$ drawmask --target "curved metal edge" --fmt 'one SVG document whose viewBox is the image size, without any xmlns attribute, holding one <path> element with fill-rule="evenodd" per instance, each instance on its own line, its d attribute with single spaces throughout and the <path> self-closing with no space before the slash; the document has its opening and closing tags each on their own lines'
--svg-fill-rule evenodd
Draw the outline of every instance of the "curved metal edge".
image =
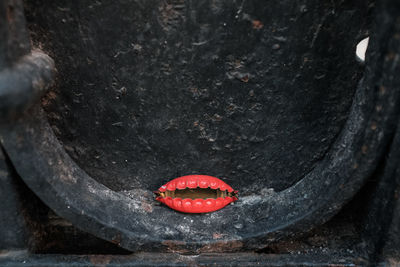
<svg viewBox="0 0 400 267">
<path fill-rule="evenodd" d="M 303 214 L 294 211 L 295 216 L 284 225 L 277 226 L 265 232 L 267 236 L 247 236 L 248 247 L 259 248 L 259 243 L 268 240 L 278 239 L 284 236 L 294 236 L 301 232 L 306 232 L 316 225 L 322 224 L 327 221 L 342 208 L 362 186 L 367 179 L 373 174 L 379 162 L 388 152 L 388 146 L 400 124 L 398 124 L 400 116 L 400 81 L 397 74 L 400 70 L 398 59 L 400 54 L 400 5 L 394 1 L 388 0 L 379 3 L 375 16 L 374 26 L 370 40 L 369 49 L 380 52 L 373 52 L 367 55 L 366 70 L 363 78 L 359 84 L 352 107 L 351 114 L 341 134 L 328 154 L 315 170 L 294 186 L 284 191 L 282 197 L 292 196 L 292 210 L 301 209 L 297 204 L 308 198 L 313 200 Z M 309 195 L 293 194 L 293 192 L 302 192 L 306 194 L 308 190 L 312 190 L 312 184 L 318 179 L 322 181 L 325 179 L 326 190 L 316 195 Z M 304 186 L 309 186 L 307 191 Z"/>
<path fill-rule="evenodd" d="M 383 150 L 393 132 L 392 121 L 397 116 L 399 99 L 398 84 L 390 75 L 380 75 L 386 71 L 393 73 L 398 70 L 393 61 L 385 61 L 387 54 L 375 55 L 367 65 L 365 80 L 359 86 L 348 122 L 342 134 L 324 159 L 314 171 L 292 187 L 278 193 L 247 200 L 213 215 L 212 222 L 219 222 L 211 227 L 228 234 L 230 240 L 239 240 L 241 245 L 244 241 L 248 247 L 259 247 L 261 242 L 268 242 L 309 229 L 327 220 L 340 209 L 342 205 L 352 197 L 375 168 L 376 162 L 382 155 Z M 200 239 L 196 238 L 196 234 L 202 231 L 212 235 L 207 226 L 194 230 L 191 236 L 182 241 L 182 233 L 176 232 L 168 233 L 160 217 L 153 214 L 160 208 L 152 207 L 153 211 L 148 211 L 148 229 L 145 223 L 136 220 L 135 214 L 144 212 L 140 203 L 112 191 L 97 183 L 75 164 L 56 141 L 43 114 L 30 122 L 29 116 L 1 130 L 1 141 L 17 168 L 19 173 L 34 191 L 46 192 L 39 195 L 49 206 L 84 230 L 108 240 L 117 240 L 122 247 L 133 250 L 147 246 L 153 250 L 159 248 L 161 244 L 155 244 L 159 239 L 174 240 L 174 247 L 184 249 L 197 248 L 205 243 Z M 224 217 L 231 218 L 233 214 L 239 214 L 244 218 L 246 208 L 259 209 L 264 215 L 256 223 L 265 225 L 265 231 L 255 236 L 248 235 L 254 225 L 249 223 L 236 232 L 229 230 L 234 222 L 227 222 Z M 385 23 L 386 32 L 376 38 L 375 48 L 379 51 L 384 51 L 379 46 L 393 36 L 387 32 L 391 28 Z M 155 231 L 150 226 L 154 216 L 158 219 L 162 231 Z M 316 183 L 326 184 L 326 191 L 312 190 Z M 170 216 L 183 219 L 175 227 L 187 224 L 182 215 L 170 214 Z M 124 210 L 131 211 L 132 218 L 125 218 Z M 221 248 L 225 240 L 213 242 Z M 42 166 L 34 165 L 46 159 Z M 382 72 L 375 75 L 375 71 L 382 68 Z M 30 165 L 23 162 L 32 159 Z M 48 140 L 53 141 L 47 143 L 39 142 Z M 385 107 L 385 112 L 379 112 Z"/>
<path fill-rule="evenodd" d="M 337 255 L 328 253 L 323 255 L 315 254 L 308 255 L 306 254 L 297 255 L 289 254 L 276 254 L 272 255 L 257 253 L 212 253 L 195 256 L 191 255 L 181 255 L 173 253 L 137 253 L 130 255 L 30 255 L 25 251 L 9 251 L 0 256 L 0 266 L 26 267 L 49 266 L 61 266 L 68 267 L 87 266 L 130 267 L 157 266 L 171 267 L 194 266 L 210 266 L 233 267 L 253 266 L 264 267 L 293 266 L 340 266 L 344 267 L 363 266 L 367 266 L 371 263 L 363 258 L 348 254 L 344 254 Z"/>
<path fill-rule="evenodd" d="M 324 221 L 337 212 L 346 201 L 351 198 L 369 175 L 375 168 L 375 164 L 382 154 L 382 150 L 392 132 L 391 122 L 398 112 L 399 92 L 388 87 L 388 91 L 385 95 L 373 82 L 377 77 L 372 77 L 371 86 L 365 86 L 366 82 L 360 84 L 348 122 L 342 134 L 326 157 L 313 172 L 289 189 L 254 201 L 247 199 L 239 203 L 213 215 L 213 229 L 227 235 L 227 239 L 215 241 L 216 246 L 223 246 L 227 241 L 240 240 L 242 247 L 245 242 L 247 248 L 258 247 L 264 242 L 269 242 L 294 233 L 307 230 Z M 122 247 L 132 250 L 148 248 L 154 250 L 161 248 L 160 239 L 171 240 L 176 249 L 192 249 L 200 252 L 206 243 L 195 237 L 202 232 L 212 234 L 209 228 L 193 229 L 191 238 L 185 238 L 183 243 L 179 232 L 167 233 L 168 225 L 163 225 L 162 217 L 154 213 L 160 212 L 160 207 L 153 206 L 151 211 L 145 211 L 143 207 L 144 203 L 130 199 L 110 190 L 89 177 L 65 152 L 51 131 L 42 110 L 37 113 L 33 112 L 1 131 L 1 141 L 26 182 L 36 192 L 44 192 L 38 196 L 59 214 L 85 230 L 108 240 L 117 240 Z M 265 225 L 265 231 L 253 237 L 247 234 L 255 224 L 247 223 L 241 231 L 233 232 L 229 230 L 236 221 L 230 222 L 223 219 L 238 214 L 247 219 L 245 212 L 247 208 L 260 209 L 265 215 L 256 222 Z M 177 225 L 171 227 L 179 227 L 189 223 L 181 215 L 169 213 L 169 216 L 176 217 Z M 136 221 L 135 214 L 147 212 L 148 222 Z M 312 188 L 316 184 L 326 183 L 326 191 L 316 191 Z M 156 219 L 162 231 L 154 232 L 152 219 Z M 385 113 L 379 112 L 378 106 L 386 107 Z M 132 215 L 126 219 L 127 210 Z M 376 126 L 370 127 L 375 120 Z M 230 249 L 228 244 L 225 249 Z"/>
<path fill-rule="evenodd" d="M 48 55 L 40 51 L 33 51 L 33 52 L 23 57 L 16 63 L 12 67 L 4 69 L 0 72 L 0 120 L 6 120 L 7 118 L 14 117 L 28 108 L 43 95 L 52 83 L 55 71 L 54 62 Z"/>
<path fill-rule="evenodd" d="M 83 230 L 124 247 L 128 247 L 132 250 L 140 248 L 157 249 L 157 239 L 153 244 L 146 234 L 151 230 L 139 226 L 134 217 L 135 212 L 144 212 L 142 208 L 143 203 L 129 198 L 113 191 L 88 176 L 67 154 L 53 133 L 42 109 L 35 106 L 28 110 L 26 115 L 22 116 L 11 124 L 6 124 L 0 128 L 0 141 L 14 165 L 18 166 L 17 173 L 24 178 L 25 183 L 35 192 L 43 192 L 36 195 L 59 215 L 67 219 Z M 126 227 L 138 228 L 135 232 L 125 230 L 120 223 L 122 217 L 129 221 Z M 126 217 L 124 211 L 132 211 L 132 217 Z M 144 235 L 143 239 L 140 235 Z"/>
</svg>

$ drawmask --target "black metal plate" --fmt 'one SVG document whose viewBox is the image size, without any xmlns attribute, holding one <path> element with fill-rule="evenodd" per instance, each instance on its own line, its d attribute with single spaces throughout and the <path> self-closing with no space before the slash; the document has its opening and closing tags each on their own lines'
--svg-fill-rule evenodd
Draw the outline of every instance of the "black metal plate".
<svg viewBox="0 0 400 267">
<path fill-rule="evenodd" d="M 291 186 L 312 170 L 323 157 L 341 130 L 347 117 L 354 92 L 363 68 L 354 56 L 356 43 L 366 34 L 367 2 L 333 3 L 314 1 L 274 1 L 267 4 L 257 1 L 166 1 L 106 1 L 94 3 L 90 1 L 34 1 L 26 10 L 33 33 L 33 39 L 55 59 L 58 71 L 57 84 L 44 100 L 43 104 L 53 130 L 75 162 L 96 180 L 116 191 L 136 189 L 154 190 L 169 180 L 186 174 L 205 174 L 222 178 L 245 195 L 258 193 L 265 187 L 279 191 Z"/>
<path fill-rule="evenodd" d="M 173 77 L 179 78 L 177 68 L 164 69 L 155 63 L 167 63 L 169 54 L 160 50 L 160 61 L 134 61 L 141 56 L 127 56 L 129 60 L 118 65 L 113 61 L 122 56 L 102 50 L 93 52 L 85 35 L 87 29 L 104 30 L 98 18 L 85 26 L 91 12 L 100 6 L 111 12 L 110 5 L 96 5 L 75 9 L 76 13 L 89 12 L 77 20 L 67 15 L 63 23 L 71 22 L 77 28 L 68 32 L 82 41 L 82 45 L 62 39 L 63 47 L 48 37 L 48 48 L 61 69 L 56 88 L 43 101 L 46 112 L 36 106 L 18 120 L 0 129 L 1 141 L 23 179 L 51 208 L 81 228 L 129 249 L 165 250 L 171 247 L 178 251 L 232 251 L 262 248 L 267 243 L 286 236 L 306 231 L 312 227 L 327 220 L 354 194 L 373 171 L 393 133 L 392 120 L 397 117 L 399 92 L 393 89 L 398 85 L 391 74 L 397 70 L 396 51 L 385 46 L 389 41 L 396 45 L 396 34 L 385 20 L 376 35 L 371 37 L 371 51 L 382 51 L 382 55 L 371 53 L 363 79 L 356 88 L 358 68 L 354 61 L 355 36 L 362 37 L 367 7 L 365 2 L 323 4 L 311 1 L 290 9 L 280 9 L 280 3 L 266 8 L 253 8 L 254 12 L 265 12 L 264 17 L 272 22 L 260 28 L 260 24 L 241 20 L 235 24 L 237 12 L 236 8 L 225 14 L 239 30 L 261 31 L 279 22 L 291 23 L 293 18 L 308 18 L 296 32 L 291 29 L 286 41 L 290 49 L 290 38 L 301 47 L 300 37 L 309 41 L 302 52 L 273 46 L 282 39 L 267 35 L 265 42 L 270 45 L 254 50 L 258 42 L 248 47 L 248 40 L 234 39 L 227 43 L 230 53 L 239 57 L 244 52 L 248 60 L 255 51 L 261 51 L 259 60 L 272 67 L 270 76 L 264 73 L 261 79 L 237 79 L 226 64 L 221 72 L 214 71 L 210 80 L 206 80 L 208 56 L 201 48 L 209 44 L 195 41 L 199 63 L 194 61 L 182 70 L 200 79 L 182 79 L 182 87 Z M 221 145 L 230 140 L 230 133 L 256 136 L 246 124 L 253 115 L 257 118 L 256 122 L 269 131 L 276 142 L 261 141 L 259 146 L 249 138 L 238 143 L 247 145 L 236 147 L 241 153 L 231 157 L 235 167 L 243 161 L 251 172 L 237 172 L 225 180 L 243 193 L 239 202 L 218 212 L 201 215 L 182 214 L 154 204 L 150 190 L 175 174 L 166 174 L 169 170 L 182 168 L 176 173 L 185 172 L 185 168 L 196 166 L 201 170 L 221 165 L 219 172 L 230 170 L 221 158 L 228 149 Z M 208 103 L 213 100 L 227 104 L 225 94 L 247 105 L 254 96 L 258 103 L 267 103 L 271 113 L 234 110 L 233 118 L 224 115 L 220 121 L 204 121 L 205 129 L 222 129 L 222 142 L 198 139 L 202 131 L 187 133 L 187 143 L 178 143 L 181 128 L 165 130 L 162 122 L 182 114 L 183 128 L 188 130 L 196 114 L 212 114 L 224 106 L 208 107 Z M 171 147 L 185 155 L 191 151 L 203 152 L 203 158 L 196 164 L 191 156 L 179 157 L 180 163 L 174 166 L 162 157 L 151 157 L 151 163 L 146 158 L 152 147 L 156 148 Z M 123 78 L 128 82 L 146 81 L 157 85 L 147 95 L 138 91 L 117 91 Z M 267 158 L 266 147 L 278 156 L 274 165 L 262 164 L 245 153 L 253 150 Z M 184 24 L 166 20 L 154 34 L 169 32 L 175 37 L 186 32 L 177 26 Z M 190 81 L 195 81 L 213 88 L 205 98 L 194 91 L 183 93 Z M 155 67 L 151 78 L 144 76 L 134 80 L 124 69 L 141 72 L 140 66 Z M 138 111 L 144 117 L 137 127 L 129 124 L 126 115 L 130 111 Z M 257 177 L 257 173 L 292 173 L 280 170 L 288 163 L 294 171 L 290 176 Z M 42 36 L 51 36 L 53 22 L 41 25 L 32 25 Z M 123 163 L 133 150 L 140 156 L 136 160 L 144 160 L 144 168 L 138 163 Z M 101 62 L 93 63 L 89 56 L 85 65 L 74 51 L 98 57 Z M 121 2 L 121 13 L 114 19 L 122 25 L 128 7 Z M 124 176 L 136 171 L 148 171 L 148 175 L 129 179 Z M 94 39 L 106 48 L 114 47 L 100 35 Z M 139 129 L 141 135 L 155 142 L 147 152 L 143 145 L 150 142 L 146 139 L 137 138 Z M 271 90 L 275 82 L 285 86 L 283 91 Z M 305 138 L 319 132 L 317 144 Z M 222 79 L 222 90 L 216 88 L 213 79 Z M 234 118 L 240 122 L 237 129 L 223 120 L 232 122 Z M 273 101 L 267 97 L 278 98 L 285 95 L 285 103 Z M 68 8 L 57 6 L 53 12 L 69 12 Z M 130 142 L 123 146 L 113 138 L 123 138 Z M 109 164 L 107 157 L 114 154 L 116 164 Z M 119 77 L 116 88 L 112 88 L 112 77 Z M 225 46 L 216 45 L 222 55 L 226 55 Z M 168 159 L 177 152 L 165 149 Z M 298 140 L 301 136 L 305 145 L 299 150 Z M 165 172 L 165 176 L 151 176 L 152 172 Z M 135 15 L 144 3 L 136 2 L 138 10 L 131 10 Z M 91 82 L 99 82 L 98 87 L 89 90 Z M 54 21 L 56 31 L 60 33 L 62 26 Z M 184 104 L 182 110 L 178 109 L 174 100 Z M 172 59 L 181 55 L 177 50 L 173 50 Z M 225 149 L 213 151 L 213 143 Z M 273 52 L 270 59 L 262 49 Z M 107 155 L 96 159 L 97 151 Z M 254 40 L 263 41 L 254 31 Z M 313 58 L 312 62 L 304 61 L 306 55 Z M 314 76 L 322 69 L 325 76 Z M 172 78 L 166 71 L 176 70 Z M 185 145 L 192 144 L 197 149 L 189 149 Z M 157 13 L 164 9 L 147 9 Z M 293 146 L 284 147 L 289 139 Z M 44 9 L 56 4 L 48 2 Z M 289 7 L 291 2 L 279 2 Z M 90 147 L 103 149 L 93 152 Z M 333 101 L 330 105 L 320 99 Z M 157 124 L 155 115 L 162 118 Z M 171 90 L 160 90 L 164 85 Z M 70 60 L 65 62 L 61 60 L 63 56 Z M 150 166 L 169 167 L 157 169 Z M 331 50 L 342 44 L 341 49 Z M 182 49 L 182 56 L 189 52 Z M 229 59 L 228 55 L 217 60 Z M 174 65 L 182 62 L 171 60 Z M 268 14 L 273 7 L 278 9 Z M 80 6 L 75 3 L 71 8 Z M 261 172 L 264 165 L 268 168 Z"/>
</svg>

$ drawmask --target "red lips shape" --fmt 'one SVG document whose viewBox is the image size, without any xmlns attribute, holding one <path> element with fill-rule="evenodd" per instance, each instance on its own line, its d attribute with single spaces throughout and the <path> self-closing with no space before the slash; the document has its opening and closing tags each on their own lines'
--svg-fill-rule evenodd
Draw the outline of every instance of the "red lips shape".
<svg viewBox="0 0 400 267">
<path fill-rule="evenodd" d="M 187 175 L 172 180 L 160 187 L 156 193 L 157 195 L 156 200 L 175 210 L 187 213 L 204 213 L 218 210 L 235 201 L 238 199 L 236 195 L 237 191 L 221 180 L 215 177 L 204 175 Z M 183 190 L 194 189 L 189 192 L 196 196 L 196 190 L 201 191 L 201 189 L 214 189 L 207 192 L 214 192 L 216 196 L 215 197 L 197 198 L 187 198 L 175 197 L 175 194 L 179 195 Z"/>
</svg>

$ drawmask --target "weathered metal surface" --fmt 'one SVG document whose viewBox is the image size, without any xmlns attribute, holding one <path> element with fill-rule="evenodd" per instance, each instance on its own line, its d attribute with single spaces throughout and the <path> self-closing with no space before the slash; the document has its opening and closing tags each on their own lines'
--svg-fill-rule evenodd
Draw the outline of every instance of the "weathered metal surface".
<svg viewBox="0 0 400 267">
<path fill-rule="evenodd" d="M 50 86 L 53 78 L 54 70 L 53 60 L 47 55 L 39 51 L 35 51 L 30 54 L 24 56 L 11 66 L 0 71 L 0 119 L 4 120 L 10 117 L 15 117 L 34 103 L 37 102 Z"/>
<path fill-rule="evenodd" d="M 45 54 L 39 51 L 30 51 L 30 44 L 25 25 L 25 19 L 23 12 L 21 1 L 2 1 L 0 4 L 0 20 L 2 24 L 0 27 L 0 35 L 2 39 L 0 43 L 0 122 L 10 117 L 14 117 L 27 108 L 40 98 L 50 85 L 53 77 L 54 71 L 53 60 Z"/>
<path fill-rule="evenodd" d="M 131 251 L 153 251 L 128 256 L 106 255 L 80 256 L 38 255 L 10 250 L 0 252 L 0 266 L 50 266 L 57 262 L 69 266 L 147 266 L 163 264 L 167 266 L 220 265 L 224 266 L 285 265 L 341 265 L 398 264 L 398 225 L 399 127 L 399 89 L 400 6 L 394 1 L 380 1 L 373 14 L 373 25 L 369 27 L 370 4 L 363 1 L 321 3 L 317 1 L 282 1 L 263 6 L 257 1 L 239 2 L 208 1 L 186 2 L 70 2 L 36 1 L 27 3 L 28 18 L 34 45 L 53 56 L 60 71 L 55 86 L 42 101 L 42 107 L 25 105 L 13 123 L 1 122 L 0 140 L 17 171 L 32 190 L 61 217 L 56 227 L 47 221 L 40 226 L 41 218 L 29 218 L 33 213 L 47 211 L 44 206 L 33 204 L 24 218 L 12 212 L 20 205 L 12 182 L 0 189 L 0 198 L 12 202 L 0 214 L 7 224 L 14 215 L 20 222 L 7 228 L 20 230 L 28 220 L 40 243 L 31 246 L 31 251 L 75 253 L 73 238 L 85 238 L 85 234 L 68 234 L 75 226 Z M 154 203 L 151 191 L 171 178 L 191 172 L 205 172 L 225 178 L 229 184 L 243 192 L 240 201 L 216 213 L 201 215 L 178 214 Z M 0 18 L 13 23 L 0 24 L 0 32 L 9 43 L 0 42 L 0 62 L 5 78 L 21 73 L 20 65 L 14 63 L 29 53 L 24 26 L 19 1 L 5 1 L 0 4 Z M 95 253 L 127 253 L 86 234 L 91 241 L 77 247 L 86 254 L 92 245 Z M 354 46 L 368 31 L 371 37 L 365 68 L 354 60 Z M 310 229 L 326 221 L 351 199 L 368 178 L 370 182 L 348 206 L 332 221 L 308 233 Z M 0 242 L 0 248 L 24 247 L 24 230 L 14 232 L 15 241 Z M 28 69 L 28 76 L 34 81 L 36 76 Z M 50 82 L 51 67 L 45 74 Z M 11 232 L 0 230 L 0 237 Z M 22 39 L 20 48 L 12 47 Z M 10 104 L 2 101 L 0 107 Z"/>
<path fill-rule="evenodd" d="M 397 266 L 400 261 L 400 235 L 398 234 L 400 222 L 399 212 L 400 202 L 399 198 L 400 180 L 400 127 L 398 127 L 396 134 L 393 139 L 388 155 L 382 162 L 381 166 L 374 175 L 372 181 L 380 181 L 378 182 L 373 182 L 368 194 L 369 198 L 366 202 L 368 213 L 363 223 L 364 227 L 361 236 L 366 245 L 365 249 L 369 254 L 369 259 L 370 263 L 383 262 L 389 266 Z M 400 126 L 400 120 L 397 125 Z"/>
<path fill-rule="evenodd" d="M 377 170 L 372 180 L 379 181 L 379 183 L 373 183 L 366 200 L 368 204 L 368 215 L 364 222 L 363 237 L 367 245 L 366 249 L 370 254 L 370 262 L 381 262 L 381 266 L 398 266 L 400 257 L 398 228 L 400 224 L 399 210 L 400 162 L 400 121 L 393 118 L 392 122 L 396 129 L 396 133 L 389 144 L 387 155 L 382 160 L 382 167 Z M 381 77 L 379 81 L 380 94 L 387 94 L 386 89 L 400 91 L 400 80 L 398 74 L 400 70 L 399 60 L 400 54 L 400 4 L 395 1 L 388 1 L 380 4 L 380 8 L 376 15 L 377 19 L 380 23 L 376 23 L 373 29 L 376 34 L 376 42 L 380 43 L 385 49 L 380 50 L 382 54 L 380 62 L 382 68 L 377 69 L 376 73 L 380 73 Z M 400 105 L 397 103 L 392 103 L 392 105 Z"/>
<path fill-rule="evenodd" d="M 362 68 L 355 60 L 354 49 L 358 41 L 367 31 L 366 16 L 370 6 L 364 1 L 328 3 L 309 1 L 295 4 L 283 1 L 262 8 L 255 0 L 242 5 L 206 2 L 165 6 L 154 2 L 89 5 L 85 2 L 73 3 L 69 1 L 30 6 L 30 21 L 34 40 L 53 56 L 60 72 L 57 84 L 42 102 L 45 112 L 36 106 L 20 118 L 0 129 L 1 141 L 21 176 L 47 205 L 78 227 L 108 240 L 118 240 L 118 245 L 131 250 L 168 250 L 171 246 L 177 251 L 234 251 L 259 249 L 276 240 L 306 231 L 330 218 L 354 195 L 376 167 L 392 137 L 398 112 L 399 92 L 380 70 L 397 71 L 396 57 L 386 57 L 392 52 L 384 45 L 390 35 L 371 35 L 370 49 L 381 53 L 371 53 L 367 58 L 363 79 L 358 83 Z M 194 216 L 180 214 L 155 204 L 150 193 L 155 187 L 178 173 L 191 171 L 221 175 L 231 185 L 242 192 L 240 201 L 216 213 Z M 135 21 L 135 27 L 122 27 L 129 21 Z M 119 16 L 107 16 L 114 7 Z M 74 39 L 80 42 L 67 42 L 66 38 Z M 121 49 L 133 46 L 125 53 Z M 390 27 L 380 30 L 391 32 Z M 117 33 L 114 28 L 125 29 Z M 158 20 L 164 14 L 166 20 Z"/>
<path fill-rule="evenodd" d="M 342 2 L 324 2 L 312 0 L 296 2 L 278 0 L 267 4 L 257 1 L 192 1 L 138 1 L 130 2 L 100 1 L 95 4 L 91 1 L 28 1 L 27 16 L 35 45 L 42 48 L 55 59 L 59 72 L 57 84 L 43 101 L 50 125 L 74 161 L 93 178 L 116 192 L 137 189 L 151 190 L 173 178 L 190 174 L 205 174 L 221 178 L 245 194 L 250 195 L 265 188 L 281 191 L 293 185 L 314 169 L 323 158 L 341 131 L 348 116 L 354 93 L 364 67 L 354 57 L 355 46 L 368 32 L 369 3 L 365 1 Z"/>
<path fill-rule="evenodd" d="M 20 58 L 29 53 L 31 49 L 28 30 L 26 27 L 22 1 L 5 0 L 0 2 L 0 22 L 1 20 L 0 33 L 1 38 L 0 47 L 0 70 L 10 66 L 16 62 Z"/>
<path fill-rule="evenodd" d="M 56 261 L 58 265 L 69 267 L 69 266 L 84 267 L 103 267 L 107 266 L 111 267 L 130 266 L 162 266 L 166 267 L 203 266 L 291 266 L 341 266 L 345 267 L 350 266 L 360 266 L 368 264 L 362 259 L 349 256 L 345 256 L 338 258 L 327 256 L 322 257 L 319 255 L 269 255 L 253 253 L 217 254 L 205 254 L 193 256 L 188 255 L 153 253 L 140 253 L 128 256 L 106 255 L 65 256 L 59 255 L 50 255 L 30 256 L 17 251 L 0 254 L 0 265 L 6 267 L 13 267 L 26 266 L 24 267 L 38 266 L 42 267 L 53 266 Z"/>
<path fill-rule="evenodd" d="M 0 227 L 0 250 L 9 249 L 7 250 L 27 248 L 28 232 L 22 213 L 22 205 L 20 197 L 16 191 L 16 185 L 11 172 L 10 167 L 6 163 L 6 159 L 0 146 Z"/>
</svg>

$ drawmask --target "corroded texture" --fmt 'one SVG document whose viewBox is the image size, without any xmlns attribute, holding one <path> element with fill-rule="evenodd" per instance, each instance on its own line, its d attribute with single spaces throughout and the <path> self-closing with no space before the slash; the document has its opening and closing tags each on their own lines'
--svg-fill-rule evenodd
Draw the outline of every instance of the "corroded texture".
<svg viewBox="0 0 400 267">
<path fill-rule="evenodd" d="M 326 154 L 340 132 L 347 118 L 354 93 L 363 67 L 355 58 L 355 46 L 367 33 L 369 5 L 367 1 L 272 1 L 267 4 L 257 1 L 97 1 L 37 1 L 27 1 L 28 9 L 27 17 L 35 46 L 41 47 L 55 59 L 59 72 L 56 86 L 43 103 L 53 130 L 75 162 L 96 180 L 117 192 L 139 188 L 150 190 L 176 177 L 201 173 L 221 178 L 244 194 L 250 195 L 265 188 L 281 191 L 293 185 L 315 168 L 317 164 Z"/>
<path fill-rule="evenodd" d="M 290 250 L 291 240 L 275 245 L 280 240 L 295 237 L 330 219 L 348 201 L 352 198 L 385 157 L 393 140 L 399 115 L 398 48 L 399 32 L 398 7 L 380 4 L 371 33 L 369 52 L 362 77 L 363 65 L 355 62 L 354 49 L 357 41 L 367 33 L 369 5 L 365 2 L 280 1 L 267 6 L 251 1 L 238 3 L 217 1 L 175 2 L 103 2 L 37 1 L 34 8 L 27 3 L 34 44 L 54 56 L 59 72 L 55 87 L 42 101 L 43 108 L 36 106 L 14 121 L 0 126 L 0 140 L 17 171 L 32 190 L 60 216 L 82 229 L 131 251 L 161 251 L 185 253 L 256 251 L 295 251 L 296 244 Z M 150 191 L 177 175 L 190 172 L 214 174 L 242 192 L 241 200 L 215 213 L 200 215 L 181 214 L 156 204 Z M 108 264 L 113 258 L 107 256 L 90 259 L 96 264 Z M 321 243 L 321 235 L 307 241 L 313 244 Z M 395 172 L 394 163 L 390 163 L 387 172 Z M 376 233 L 386 231 L 383 223 Z M 390 200 L 379 196 L 380 204 Z M 356 232 L 356 225 L 345 229 Z"/>
</svg>

